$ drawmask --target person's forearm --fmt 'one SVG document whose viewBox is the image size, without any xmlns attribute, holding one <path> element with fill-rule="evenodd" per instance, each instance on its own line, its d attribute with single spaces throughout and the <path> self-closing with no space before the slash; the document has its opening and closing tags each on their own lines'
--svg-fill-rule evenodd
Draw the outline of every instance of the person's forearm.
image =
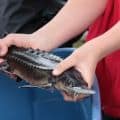
<svg viewBox="0 0 120 120">
<path fill-rule="evenodd" d="M 90 41 L 87 43 L 85 44 L 90 47 L 87 48 L 90 48 L 92 50 L 94 51 L 90 51 L 94 53 L 93 55 L 95 55 L 97 59 L 97 61 L 101 60 L 101 59 L 111 53 L 120 49 L 120 20 L 118 23 L 105 33 L 102 35 L 96 38 L 91 41 Z"/>
<path fill-rule="evenodd" d="M 46 25 L 41 29 L 36 32 L 37 33 L 41 36 L 43 36 L 43 41 L 44 39 L 47 43 L 47 48 L 50 49 L 57 47 L 71 38 L 79 34 L 84 30 L 104 11 L 106 4 L 107 0 L 68 0 L 68 1 L 66 4 L 54 18 Z"/>
</svg>

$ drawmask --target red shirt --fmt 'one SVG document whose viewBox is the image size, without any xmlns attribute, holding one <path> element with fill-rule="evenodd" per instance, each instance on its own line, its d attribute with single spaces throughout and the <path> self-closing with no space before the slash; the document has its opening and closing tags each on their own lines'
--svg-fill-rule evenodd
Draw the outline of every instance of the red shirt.
<svg viewBox="0 0 120 120">
<path fill-rule="evenodd" d="M 99 81 L 100 90 L 101 94 L 102 108 L 105 113 L 109 115 L 115 117 L 119 117 L 120 119 L 120 51 L 116 51 L 102 60 L 98 65 L 96 70 L 96 74 Z M 89 33 L 87 39 L 89 40 L 93 38 L 102 34 L 109 29 L 115 24 L 119 21 L 120 17 L 120 0 L 108 0 L 108 3 L 104 12 L 93 24 L 90 28 Z M 118 32 L 120 32 L 119 30 Z"/>
</svg>

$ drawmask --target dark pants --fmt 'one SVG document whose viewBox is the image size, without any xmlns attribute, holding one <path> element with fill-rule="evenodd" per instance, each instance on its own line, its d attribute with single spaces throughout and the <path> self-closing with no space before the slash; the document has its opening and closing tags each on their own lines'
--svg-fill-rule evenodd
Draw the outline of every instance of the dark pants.
<svg viewBox="0 0 120 120">
<path fill-rule="evenodd" d="M 120 120 L 120 118 L 114 118 L 110 116 L 103 113 L 102 116 L 102 120 Z"/>
</svg>

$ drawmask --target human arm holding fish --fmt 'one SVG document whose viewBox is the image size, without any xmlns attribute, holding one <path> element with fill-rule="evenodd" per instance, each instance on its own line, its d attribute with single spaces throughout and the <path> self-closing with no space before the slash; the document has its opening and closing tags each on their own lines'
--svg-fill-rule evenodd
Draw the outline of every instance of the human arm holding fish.
<svg viewBox="0 0 120 120">
<path fill-rule="evenodd" d="M 75 0 L 69 0 L 66 4 L 54 18 L 46 25 L 37 31 L 32 34 L 27 35 L 25 34 L 11 34 L 5 37 L 0 43 L 0 50 L 1 56 L 4 56 L 7 52 L 9 46 L 11 45 L 15 45 L 21 47 L 26 47 L 26 48 L 30 47 L 35 48 L 40 48 L 38 49 L 49 51 L 57 47 L 66 42 L 71 38 L 79 34 L 84 30 L 98 17 L 102 14 L 105 8 L 107 0 L 103 0 L 99 1 L 95 0 L 87 1 L 89 0 L 79 0 L 73 1 Z M 120 41 L 119 37 L 120 39 L 119 33 L 120 23 L 117 23 L 113 28 L 104 34 L 98 37 L 93 39 L 92 41 L 88 42 L 79 48 L 71 55 L 60 63 L 53 72 L 54 75 L 58 75 L 62 73 L 64 71 L 71 67 L 75 67 L 77 70 L 81 72 L 84 78 L 88 83 L 89 88 L 91 87 L 93 82 L 92 80 L 93 74 L 94 74 L 97 62 L 101 59 L 106 55 L 115 50 L 119 49 Z M 66 101 L 67 100 L 76 100 L 80 98 L 70 98 L 65 96 Z M 78 13 L 79 10 L 79 15 Z"/>
</svg>

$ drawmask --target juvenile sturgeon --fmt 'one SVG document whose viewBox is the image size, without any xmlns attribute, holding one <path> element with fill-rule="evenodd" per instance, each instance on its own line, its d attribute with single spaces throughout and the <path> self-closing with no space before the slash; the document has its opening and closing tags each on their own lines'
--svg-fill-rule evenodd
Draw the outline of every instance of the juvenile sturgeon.
<svg viewBox="0 0 120 120">
<path fill-rule="evenodd" d="M 63 59 L 49 52 L 42 51 L 38 49 L 27 48 L 23 48 L 12 46 L 11 46 L 8 51 L 8 52 L 5 57 L 4 57 L 6 61 L 3 65 L 1 64 L 0 70 L 9 73 L 13 73 L 30 84 L 21 87 L 35 87 L 47 89 L 48 88 L 54 88 L 60 91 L 66 92 L 67 94 L 72 95 L 86 94 L 87 95 L 94 94 L 95 92 L 94 90 L 88 89 L 88 85 L 86 81 L 83 78 L 80 72 L 78 72 L 75 68 L 71 68 L 67 70 L 60 75 L 58 76 L 54 76 L 52 75 L 52 71 L 58 63 L 60 63 Z"/>
</svg>

